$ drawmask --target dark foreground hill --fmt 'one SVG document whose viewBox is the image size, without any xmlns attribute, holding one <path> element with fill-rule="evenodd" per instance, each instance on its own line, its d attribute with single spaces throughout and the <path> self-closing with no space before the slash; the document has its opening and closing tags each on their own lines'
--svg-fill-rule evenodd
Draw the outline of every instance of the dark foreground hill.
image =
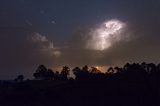
<svg viewBox="0 0 160 106">
<path fill-rule="evenodd" d="M 112 81 L 97 80 L 95 81 L 42 81 L 28 81 L 20 83 L 11 83 L 13 84 L 7 83 L 1 85 L 0 89 L 0 106 L 62 106 L 60 105 L 67 106 L 158 106 L 159 101 L 158 100 L 159 96 L 158 94 L 160 90 L 157 89 L 157 85 L 142 82 L 137 83 L 133 82 L 127 82 L 129 81 L 121 82 L 116 80 Z"/>
<path fill-rule="evenodd" d="M 39 80 L 15 81 L 11 82 L 3 81 L 0 82 L 0 106 L 160 106 L 160 100 L 159 102 L 160 94 L 160 65 L 157 66 L 152 64 L 147 65 L 145 64 L 140 65 L 138 64 L 128 64 L 122 68 L 114 67 L 116 68 L 110 68 L 108 74 L 100 73 L 94 70 L 91 72 L 85 71 L 83 70 L 88 68 L 81 69 L 77 68 L 73 70 L 76 74 L 76 79 L 66 79 L 66 70 L 64 73 L 60 74 L 60 78 L 55 75 L 52 72 L 53 78 L 50 75 L 52 74 L 44 74 L 49 71 L 38 70 L 36 74 L 33 74 L 38 78 L 43 78 L 43 80 Z M 40 68 L 43 69 L 47 70 L 44 68 Z M 117 70 L 115 74 L 115 70 Z M 51 71 L 48 72 L 51 73 Z"/>
</svg>

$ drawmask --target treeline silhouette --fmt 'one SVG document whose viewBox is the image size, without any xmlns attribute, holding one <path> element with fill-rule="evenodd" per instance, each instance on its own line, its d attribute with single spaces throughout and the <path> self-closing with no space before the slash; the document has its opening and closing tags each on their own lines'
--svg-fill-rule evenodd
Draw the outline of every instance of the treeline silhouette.
<svg viewBox="0 0 160 106">
<path fill-rule="evenodd" d="M 87 65 L 81 68 L 76 67 L 71 70 L 68 66 L 64 66 L 61 72 L 55 72 L 51 69 L 47 69 L 44 65 L 40 65 L 37 69 L 33 74 L 35 80 L 24 80 L 24 75 L 19 75 L 15 80 L 11 82 L 7 81 L 1 81 L 0 86 L 0 105 L 5 106 L 11 105 L 20 106 L 34 106 L 32 105 L 41 106 L 59 106 L 63 105 L 70 106 L 160 106 L 160 100 L 159 102 L 160 92 L 160 64 L 156 65 L 152 63 L 148 64 L 144 62 L 140 64 L 136 63 L 130 64 L 129 62 L 122 67 L 111 67 L 104 73 L 103 73 L 95 67 L 89 68 Z M 70 73 L 74 73 L 75 77 L 76 78 L 68 77 Z"/>
</svg>

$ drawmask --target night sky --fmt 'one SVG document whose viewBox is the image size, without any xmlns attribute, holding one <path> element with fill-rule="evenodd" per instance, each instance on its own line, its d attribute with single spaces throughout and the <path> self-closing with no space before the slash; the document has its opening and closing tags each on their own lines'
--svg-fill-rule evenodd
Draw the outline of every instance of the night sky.
<svg viewBox="0 0 160 106">
<path fill-rule="evenodd" d="M 59 70 L 59 67 L 66 65 L 72 67 L 78 66 L 81 67 L 85 65 L 102 67 L 115 66 L 119 66 L 123 65 L 127 62 L 149 62 L 160 63 L 160 24 L 160 0 L 0 0 L 0 70 L 0 79 L 12 79 L 21 74 L 28 78 L 31 78 L 32 74 L 41 63 L 54 70 Z M 115 21 L 119 23 L 115 25 L 123 25 L 123 27 L 113 34 L 109 34 L 103 25 L 111 21 Z M 110 36 L 106 39 L 106 32 Z"/>
</svg>

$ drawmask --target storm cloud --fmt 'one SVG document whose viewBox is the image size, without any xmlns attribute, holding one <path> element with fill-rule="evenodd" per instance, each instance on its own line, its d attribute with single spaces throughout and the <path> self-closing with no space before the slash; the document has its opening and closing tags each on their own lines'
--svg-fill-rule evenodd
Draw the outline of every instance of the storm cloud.
<svg viewBox="0 0 160 106">
<path fill-rule="evenodd" d="M 45 1 L 39 0 L 39 5 L 36 1 L 29 0 L 21 2 L 16 0 L 12 3 L 8 4 L 10 0 L 6 0 L 7 2 L 0 3 L 1 7 L 0 12 L 2 15 L 0 19 L 0 79 L 13 79 L 18 75 L 23 73 L 26 78 L 31 78 L 32 74 L 40 64 L 43 64 L 50 68 L 56 71 L 61 67 L 65 65 L 72 67 L 79 66 L 81 67 L 85 65 L 94 66 L 119 66 L 123 65 L 127 62 L 149 62 L 160 63 L 160 29 L 159 31 L 160 25 L 160 4 L 159 0 L 147 0 L 135 1 L 126 0 L 122 1 L 114 0 L 109 0 L 102 2 L 98 0 L 93 0 L 91 4 L 89 1 L 83 2 L 79 1 L 67 2 L 58 1 L 53 3 L 53 1 Z M 104 50 L 94 50 L 86 47 L 90 38 L 89 36 L 90 32 L 96 29 L 98 25 L 112 19 L 116 19 L 121 21 L 125 23 L 126 25 L 124 32 L 120 34 L 123 35 L 124 39 L 113 43 L 111 46 Z M 57 22 L 53 24 L 52 22 L 53 18 Z"/>
</svg>

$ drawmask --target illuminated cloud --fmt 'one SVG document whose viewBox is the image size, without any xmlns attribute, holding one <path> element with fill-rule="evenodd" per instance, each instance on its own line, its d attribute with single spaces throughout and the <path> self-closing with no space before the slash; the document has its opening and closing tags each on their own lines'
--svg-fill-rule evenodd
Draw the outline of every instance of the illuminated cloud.
<svg viewBox="0 0 160 106">
<path fill-rule="evenodd" d="M 46 36 L 42 35 L 39 33 L 35 32 L 35 34 L 34 32 L 31 38 L 34 42 L 48 42 L 48 38 L 47 40 Z"/>
<path fill-rule="evenodd" d="M 118 20 L 110 20 L 106 22 L 105 22 L 99 27 L 93 30 L 89 33 L 89 37 L 90 36 L 87 42 L 86 48 L 87 47 L 88 49 L 99 50 L 103 50 L 107 49 L 111 46 L 112 46 L 113 43 L 119 40 L 121 40 L 121 35 L 122 37 L 121 33 L 126 24 Z"/>
<path fill-rule="evenodd" d="M 43 51 L 47 52 L 57 57 L 59 57 L 61 55 L 61 51 L 60 53 L 59 48 L 55 47 L 52 41 L 48 40 L 46 36 L 44 35 L 40 35 L 42 34 L 36 32 L 34 33 L 33 34 L 31 37 L 32 42 L 39 45 L 42 52 Z"/>
</svg>

